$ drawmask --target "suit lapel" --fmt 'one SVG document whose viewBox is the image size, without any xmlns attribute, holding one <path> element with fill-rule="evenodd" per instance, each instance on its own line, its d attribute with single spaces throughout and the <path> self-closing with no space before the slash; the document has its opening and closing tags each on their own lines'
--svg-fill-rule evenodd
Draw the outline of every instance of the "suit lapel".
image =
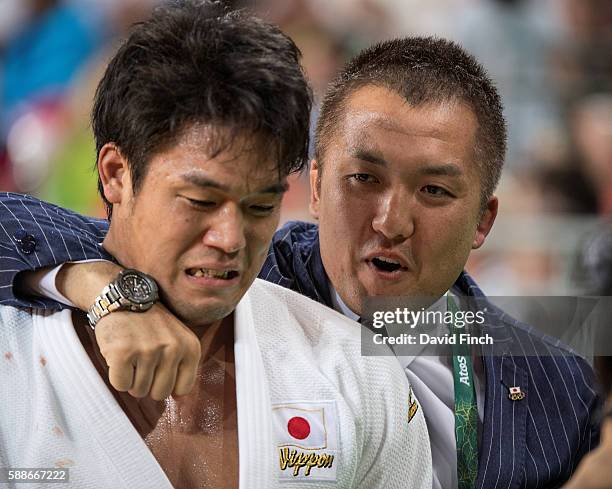
<svg viewBox="0 0 612 489">
<path fill-rule="evenodd" d="M 514 489 L 520 487 L 524 477 L 524 469 L 526 450 L 526 427 L 528 408 L 528 397 L 513 402 L 509 397 L 509 387 L 519 387 L 527 396 L 529 387 L 527 371 L 519 365 L 524 364 L 524 358 L 515 357 L 496 349 L 499 356 L 483 355 L 486 382 L 485 391 L 485 407 L 481 441 L 479 449 L 479 463 L 476 487 L 480 489 Z M 500 319 L 494 307 L 487 314 L 487 332 L 493 336 L 498 347 L 510 340 L 506 326 L 500 329 Z M 454 286 L 464 295 L 486 300 L 483 293 L 467 273 L 462 272 Z"/>
<path fill-rule="evenodd" d="M 523 393 L 528 394 L 528 373 L 516 363 L 517 359 L 510 356 L 494 357 L 487 356 L 483 359 L 485 367 L 486 382 L 485 409 L 479 460 L 479 469 L 476 487 L 483 489 L 498 488 L 511 489 L 519 487 L 523 479 L 526 447 L 526 429 L 528 398 L 512 401 L 509 397 L 509 387 L 519 387 Z"/>
</svg>

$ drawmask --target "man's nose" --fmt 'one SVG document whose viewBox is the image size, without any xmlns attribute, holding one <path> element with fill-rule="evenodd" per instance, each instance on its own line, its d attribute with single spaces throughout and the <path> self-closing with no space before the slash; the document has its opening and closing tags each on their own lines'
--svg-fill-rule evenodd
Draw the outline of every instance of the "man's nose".
<svg viewBox="0 0 612 489">
<path fill-rule="evenodd" d="M 245 226 L 243 214 L 239 206 L 232 204 L 226 204 L 221 207 L 210 218 L 211 220 L 203 237 L 204 245 L 216 248 L 226 254 L 234 254 L 246 247 Z"/>
<path fill-rule="evenodd" d="M 378 204 L 375 215 L 372 222 L 372 227 L 374 231 L 382 235 L 388 240 L 395 244 L 403 242 L 411 236 L 414 232 L 413 202 L 408 192 L 394 191 L 396 192 L 390 192 L 382 196 Z"/>
</svg>

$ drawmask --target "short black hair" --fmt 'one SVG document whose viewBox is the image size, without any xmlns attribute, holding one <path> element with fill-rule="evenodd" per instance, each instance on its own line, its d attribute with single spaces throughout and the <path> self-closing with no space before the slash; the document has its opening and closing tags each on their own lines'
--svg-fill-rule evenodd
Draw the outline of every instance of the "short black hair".
<svg viewBox="0 0 612 489">
<path fill-rule="evenodd" d="M 315 157 L 322 166 L 326 147 L 340 123 L 346 100 L 356 90 L 367 85 L 375 85 L 387 88 L 401 95 L 413 106 L 439 102 L 458 101 L 467 104 L 477 117 L 478 123 L 475 152 L 482 180 L 481 204 L 484 206 L 495 190 L 500 178 L 506 151 L 507 133 L 501 99 L 493 83 L 480 63 L 457 44 L 448 40 L 432 37 L 409 37 L 382 42 L 364 50 L 349 62 L 327 90 L 322 103 L 315 133 Z"/>
<path fill-rule="evenodd" d="M 253 16 L 244 10 L 230 11 L 220 2 L 185 0 L 168 3 L 155 9 L 150 19 L 134 25 L 128 38 L 120 47 L 110 62 L 96 91 L 92 119 L 97 155 L 105 144 L 114 142 L 129 164 L 134 193 L 138 191 L 146 173 L 148 163 L 153 155 L 174 143 L 189 125 L 202 123 L 220 129 L 214 151 L 223 151 L 236 135 L 262 135 L 271 148 L 280 177 L 302 169 L 308 160 L 309 120 L 312 95 L 300 63 L 301 54 L 294 42 L 276 27 Z M 112 209 L 104 194 L 100 179 L 98 185 L 110 217 Z"/>
</svg>

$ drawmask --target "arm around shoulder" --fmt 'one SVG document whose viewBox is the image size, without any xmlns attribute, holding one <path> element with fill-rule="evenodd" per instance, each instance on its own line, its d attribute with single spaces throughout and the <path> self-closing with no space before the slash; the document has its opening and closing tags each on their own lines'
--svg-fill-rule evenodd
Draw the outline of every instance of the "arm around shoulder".
<svg viewBox="0 0 612 489">
<path fill-rule="evenodd" d="M 0 195 L 0 304 L 22 307 L 59 308 L 58 304 L 47 299 L 38 299 L 24 295 L 18 287 L 20 275 L 25 272 L 53 266 L 66 262 L 93 259 L 111 259 L 99 245 L 104 238 L 108 225 L 106 221 L 90 218 L 22 194 L 3 192 Z"/>
</svg>

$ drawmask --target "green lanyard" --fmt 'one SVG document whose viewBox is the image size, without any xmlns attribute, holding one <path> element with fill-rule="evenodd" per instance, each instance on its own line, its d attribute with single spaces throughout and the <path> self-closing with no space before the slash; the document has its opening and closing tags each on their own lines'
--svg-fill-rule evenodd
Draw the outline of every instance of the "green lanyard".
<svg viewBox="0 0 612 489">
<path fill-rule="evenodd" d="M 478 470 L 478 451 L 477 438 L 478 416 L 472 361 L 469 345 L 459 343 L 459 333 L 463 332 L 463 328 L 456 328 L 453 323 L 451 330 L 456 339 L 456 344 L 452 344 L 455 405 L 455 433 L 457 452 L 457 463 L 458 489 L 474 489 Z M 450 294 L 446 297 L 448 310 L 453 312 L 453 316 L 458 310 L 457 306 Z"/>
</svg>

